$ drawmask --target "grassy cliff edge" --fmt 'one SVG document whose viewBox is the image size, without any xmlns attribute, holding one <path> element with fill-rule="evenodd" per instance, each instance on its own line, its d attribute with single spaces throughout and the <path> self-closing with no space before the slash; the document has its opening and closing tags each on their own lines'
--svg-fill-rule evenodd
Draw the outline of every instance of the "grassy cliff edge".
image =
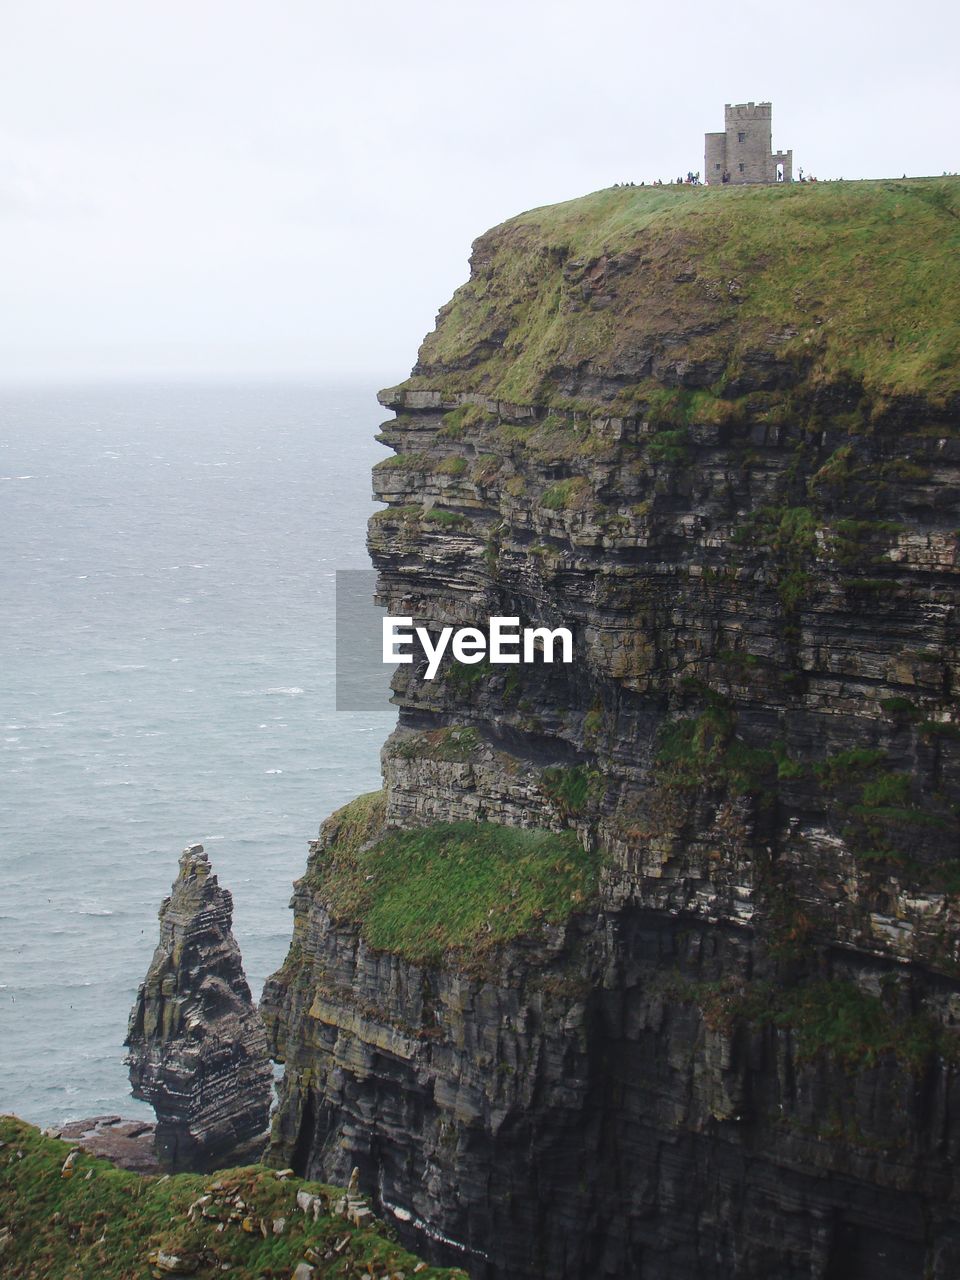
<svg viewBox="0 0 960 1280">
<path fill-rule="evenodd" d="M 423 343 L 413 377 L 397 391 L 476 392 L 520 404 L 566 404 L 594 397 L 580 386 L 588 367 L 617 384 L 620 408 L 643 404 L 663 383 L 704 389 L 721 399 L 736 397 L 742 368 L 758 350 L 773 349 L 784 369 L 815 384 L 853 381 L 875 398 L 921 396 L 941 406 L 960 393 L 960 313 L 942 304 L 960 291 L 960 179 L 946 178 L 798 184 L 737 188 L 670 187 L 614 188 L 521 215 L 482 235 L 474 244 L 470 279 L 440 311 L 436 328 Z"/>
</svg>

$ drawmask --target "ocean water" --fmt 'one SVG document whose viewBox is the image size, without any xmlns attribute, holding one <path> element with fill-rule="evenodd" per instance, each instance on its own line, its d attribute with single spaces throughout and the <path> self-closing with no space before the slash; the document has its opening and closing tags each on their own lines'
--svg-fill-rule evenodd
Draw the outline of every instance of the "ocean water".
<svg viewBox="0 0 960 1280">
<path fill-rule="evenodd" d="M 128 1013 L 158 937 L 157 913 L 185 844 L 201 841 L 235 902 L 234 926 L 254 995 L 284 956 L 291 929 L 290 885 L 304 869 L 307 843 L 330 810 L 379 784 L 378 751 L 396 716 L 386 702 L 382 714 L 337 713 L 334 708 L 334 572 L 367 566 L 364 526 L 371 509 L 369 468 L 386 452 L 372 439 L 383 414 L 369 385 L 123 385 L 0 390 L 0 1030 L 0 1108 L 44 1124 L 97 1113 L 151 1114 L 129 1096 L 122 1046 Z"/>
</svg>

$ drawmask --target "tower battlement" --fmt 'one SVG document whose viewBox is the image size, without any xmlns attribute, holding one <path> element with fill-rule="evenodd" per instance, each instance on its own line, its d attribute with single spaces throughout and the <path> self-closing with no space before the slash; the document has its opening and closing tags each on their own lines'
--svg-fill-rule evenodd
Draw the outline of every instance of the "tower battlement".
<svg viewBox="0 0 960 1280">
<path fill-rule="evenodd" d="M 725 104 L 725 119 L 728 127 L 731 122 L 739 120 L 746 121 L 772 120 L 772 104 L 768 102 L 756 103 L 750 102 L 745 104 Z"/>
<path fill-rule="evenodd" d="M 705 179 L 710 185 L 729 184 L 788 182 L 792 180 L 792 150 L 772 152 L 772 104 L 768 102 L 725 104 L 725 131 L 705 134 Z"/>
</svg>

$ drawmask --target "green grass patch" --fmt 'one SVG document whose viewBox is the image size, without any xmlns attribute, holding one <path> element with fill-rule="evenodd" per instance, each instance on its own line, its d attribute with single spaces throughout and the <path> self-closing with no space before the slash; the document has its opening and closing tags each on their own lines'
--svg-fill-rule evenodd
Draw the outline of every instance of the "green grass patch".
<svg viewBox="0 0 960 1280">
<path fill-rule="evenodd" d="M 318 864 L 315 889 L 327 902 L 334 917 L 358 921 L 367 944 L 421 963 L 438 962 L 447 951 L 467 952 L 468 957 L 537 930 L 542 923 L 558 923 L 595 898 L 601 856 L 584 851 L 572 831 L 560 834 L 502 826 L 485 822 L 459 822 L 388 833 L 371 848 L 333 846 L 325 863 Z"/>
<path fill-rule="evenodd" d="M 810 585 L 814 580 L 812 576 L 804 571 L 795 569 L 781 575 L 778 581 L 777 588 L 778 596 L 786 612 L 791 614 L 796 612 L 806 597 Z"/>
<path fill-rule="evenodd" d="M 695 390 L 683 387 L 658 387 L 647 394 L 639 407 L 648 421 L 656 427 L 658 434 L 663 435 L 669 428 L 685 428 L 695 423 L 704 424 L 719 424 L 729 421 L 736 413 L 732 403 L 708 389 Z"/>
<path fill-rule="evenodd" d="M 911 778 L 905 774 L 888 773 L 864 784 L 862 788 L 862 805 L 872 808 L 884 806 L 902 806 L 908 803 L 911 787 Z"/>
<path fill-rule="evenodd" d="M 465 515 L 443 508 L 434 506 L 422 512 L 422 521 L 427 524 L 434 524 L 446 529 L 457 529 L 469 527 L 471 522 Z"/>
<path fill-rule="evenodd" d="M 718 360 L 735 376 L 744 353 L 768 347 L 771 332 L 793 333 L 777 350 L 782 359 L 806 362 L 811 382 L 860 381 L 873 396 L 923 394 L 940 403 L 957 391 L 960 365 L 960 316 L 952 302 L 960 292 L 960 180 L 945 178 L 741 187 L 614 188 L 521 215 L 479 238 L 475 259 L 483 264 L 441 311 L 436 329 L 424 340 L 415 387 L 479 391 L 517 404 L 560 402 L 563 372 L 591 360 L 615 367 L 669 334 L 698 334 L 689 343 L 698 358 Z M 624 387 L 623 398 L 643 405 L 656 389 L 642 383 Z M 684 406 L 665 405 L 668 412 L 692 412 Z"/>
<path fill-rule="evenodd" d="M 659 785 L 669 790 L 692 792 L 701 787 L 720 787 L 732 794 L 754 796 L 770 800 L 775 791 L 778 762 L 774 749 L 752 747 L 737 736 L 735 712 L 725 698 L 709 693 L 707 705 L 699 715 L 666 722 L 660 730 L 656 759 L 656 774 Z"/>
<path fill-rule="evenodd" d="M 587 505 L 591 491 L 589 483 L 585 477 L 577 476 L 556 483 L 544 492 L 540 501 L 541 507 L 553 511 L 562 511 L 580 509 Z"/>
<path fill-rule="evenodd" d="M 422 506 L 418 504 L 406 504 L 401 506 L 389 506 L 373 513 L 370 520 L 377 525 L 395 523 L 413 524 L 419 522 L 423 512 Z"/>
<path fill-rule="evenodd" d="M 584 717 L 583 729 L 586 737 L 594 738 L 600 733 L 603 728 L 605 719 L 603 708 L 599 701 L 595 701 Z"/>
<path fill-rule="evenodd" d="M 915 1070 L 920 1070 L 937 1048 L 938 1029 L 931 1019 L 923 1017 L 895 1018 L 879 998 L 863 992 L 851 982 L 835 979 L 816 981 L 783 991 L 770 1010 L 769 1019 L 775 1026 L 792 1028 L 797 1034 L 801 1053 L 808 1057 L 825 1051 L 847 1066 L 872 1066 L 886 1055 L 894 1056 Z"/>
<path fill-rule="evenodd" d="M 467 695 L 479 688 L 494 675 L 494 666 L 485 655 L 479 662 L 470 664 L 449 660 L 441 667 L 440 678 L 447 682 L 458 694 Z"/>
<path fill-rule="evenodd" d="M 400 453 L 382 460 L 375 464 L 373 468 L 374 473 L 397 470 L 432 471 L 434 463 L 424 452 L 414 452 L 412 453 Z"/>
<path fill-rule="evenodd" d="M 458 441 L 472 428 L 477 426 L 488 416 L 483 408 L 476 404 L 465 404 L 443 415 L 442 424 L 438 432 L 439 437 L 447 440 Z"/>
<path fill-rule="evenodd" d="M 766 505 L 757 508 L 746 515 L 733 534 L 733 541 L 738 545 L 745 545 L 758 549 L 765 549 L 786 560 L 795 560 L 815 554 L 817 547 L 816 533 L 817 523 L 815 513 L 807 505 L 784 509 Z"/>
<path fill-rule="evenodd" d="M 465 762 L 473 758 L 481 748 L 481 737 L 473 727 L 445 727 L 420 734 L 413 739 L 403 738 L 392 749 L 393 753 L 403 759 L 417 759 L 422 758 L 450 762 Z"/>
<path fill-rule="evenodd" d="M 335 833 L 336 849 L 349 858 L 355 854 L 361 845 L 373 839 L 382 829 L 386 811 L 386 793 L 384 789 L 362 794 L 333 813 L 324 824 L 325 829 Z"/>
<path fill-rule="evenodd" d="M 779 739 L 772 744 L 771 750 L 776 762 L 777 776 L 779 780 L 786 781 L 795 780 L 805 777 L 807 773 L 807 765 L 790 757 L 785 743 Z"/>
<path fill-rule="evenodd" d="M 896 1014 L 878 997 L 865 992 L 849 979 L 805 979 L 787 987 L 770 981 L 684 984 L 680 995 L 699 1004 L 709 1025 L 731 1032 L 736 1023 L 771 1026 L 794 1032 L 799 1059 L 808 1061 L 822 1054 L 831 1057 L 849 1071 L 873 1067 L 885 1057 L 893 1057 L 914 1073 L 921 1073 L 933 1054 L 957 1055 L 957 1039 L 924 1013 L 906 1017 Z"/>
<path fill-rule="evenodd" d="M 905 526 L 894 521 L 847 519 L 836 522 L 833 527 L 830 548 L 833 558 L 845 569 L 861 568 L 883 561 L 883 553 L 897 536 L 904 531 Z"/>
<path fill-rule="evenodd" d="M 497 477 L 503 464 L 503 460 L 497 454 L 479 454 L 474 462 L 471 473 L 471 477 L 474 482 L 481 485 L 488 485 Z"/>
<path fill-rule="evenodd" d="M 837 448 L 834 452 L 809 480 L 808 490 L 812 496 L 820 496 L 823 491 L 837 491 L 843 493 L 859 472 L 859 467 L 852 444 L 848 443 Z"/>
<path fill-rule="evenodd" d="M 734 544 L 768 552 L 773 559 L 777 576 L 777 593 L 786 615 L 794 615 L 804 600 L 813 577 L 807 570 L 818 554 L 817 517 L 807 505 L 783 509 L 766 505 L 749 513 L 733 533 Z"/>
<path fill-rule="evenodd" d="M 886 758 L 886 753 L 880 749 L 858 747 L 849 749 L 826 758 L 814 764 L 812 768 L 821 785 L 828 789 L 833 789 L 856 781 L 880 766 Z"/>
<path fill-rule="evenodd" d="M 689 456 L 689 435 L 686 427 L 662 430 L 648 438 L 647 453 L 650 460 L 658 464 L 677 465 L 686 461 Z"/>
<path fill-rule="evenodd" d="M 556 804 L 562 816 L 567 818 L 585 813 L 596 785 L 599 779 L 599 775 L 589 770 L 584 765 L 569 767 L 558 766 L 545 768 L 541 773 L 540 784 L 545 794 Z"/>
<path fill-rule="evenodd" d="M 458 455 L 452 455 L 444 459 L 437 465 L 436 470 L 437 474 L 447 475 L 456 477 L 465 474 L 468 468 L 467 460 L 463 457 Z"/>
<path fill-rule="evenodd" d="M 306 1189 L 330 1208 L 343 1193 L 334 1188 L 296 1178 L 280 1179 L 261 1165 L 221 1171 L 211 1175 L 179 1174 L 167 1177 L 145 1177 L 114 1168 L 108 1162 L 83 1154 L 77 1156 L 72 1177 L 64 1180 L 60 1172 L 70 1147 L 15 1118 L 2 1117 L 0 1129 L 0 1274 L 14 1280 L 143 1280 L 151 1274 L 148 1260 L 155 1251 L 192 1257 L 191 1274 L 202 1280 L 227 1273 L 244 1280 L 288 1280 L 298 1263 L 311 1256 L 317 1277 L 412 1275 L 417 1259 L 390 1239 L 382 1223 L 358 1229 L 330 1211 L 310 1219 L 296 1207 L 296 1191 Z M 429 1267 L 417 1273 L 421 1280 L 443 1277 L 465 1279 L 465 1272 Z M 204 1194 L 210 1194 L 209 1217 L 188 1217 L 189 1206 Z M 227 1199 L 240 1196 L 245 1209 L 232 1221 Z M 273 1233 L 273 1221 L 285 1218 L 283 1234 Z"/>
</svg>

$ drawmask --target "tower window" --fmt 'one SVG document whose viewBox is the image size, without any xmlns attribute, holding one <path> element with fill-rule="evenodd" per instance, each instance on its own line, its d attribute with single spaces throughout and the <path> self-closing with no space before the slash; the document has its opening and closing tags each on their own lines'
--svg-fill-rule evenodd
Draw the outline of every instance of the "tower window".
<svg viewBox="0 0 960 1280">
<path fill-rule="evenodd" d="M 715 166 L 716 169 L 719 170 L 721 169 L 721 164 L 719 163 L 718 162 Z"/>
<path fill-rule="evenodd" d="M 742 132 L 738 132 L 738 142 L 743 143 L 746 137 L 746 133 L 741 131 Z"/>
<path fill-rule="evenodd" d="M 739 172 L 743 173 L 745 171 L 745 167 L 744 163 L 740 163 L 739 166 Z"/>
</svg>

